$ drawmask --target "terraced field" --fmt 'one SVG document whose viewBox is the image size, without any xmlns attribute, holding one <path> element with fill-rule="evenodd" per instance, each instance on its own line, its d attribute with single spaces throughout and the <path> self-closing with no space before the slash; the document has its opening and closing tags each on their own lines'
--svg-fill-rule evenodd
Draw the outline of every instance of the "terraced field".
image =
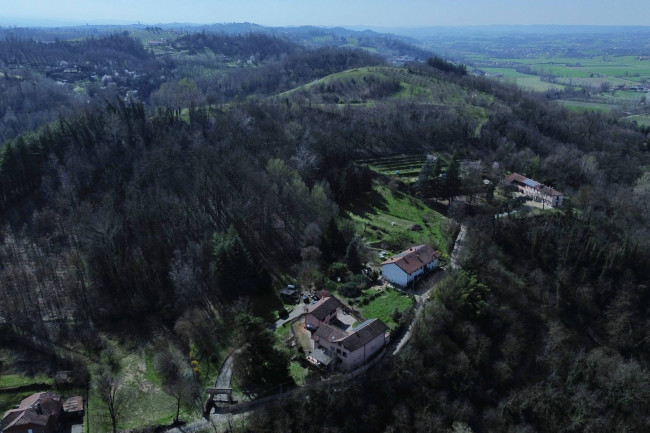
<svg viewBox="0 0 650 433">
<path fill-rule="evenodd" d="M 426 154 L 401 154 L 397 155 L 385 156 L 375 158 L 361 159 L 357 161 L 358 163 L 365 164 L 374 171 L 386 175 L 396 175 L 400 177 L 417 177 L 427 158 Z"/>
</svg>

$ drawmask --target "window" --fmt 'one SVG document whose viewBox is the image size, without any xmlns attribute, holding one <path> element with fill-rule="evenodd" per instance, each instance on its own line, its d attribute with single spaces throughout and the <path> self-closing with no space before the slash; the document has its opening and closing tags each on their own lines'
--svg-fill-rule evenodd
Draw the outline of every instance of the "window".
<svg viewBox="0 0 650 433">
<path fill-rule="evenodd" d="M 347 359 L 347 353 L 345 352 L 343 352 L 343 357 L 346 357 Z"/>
</svg>

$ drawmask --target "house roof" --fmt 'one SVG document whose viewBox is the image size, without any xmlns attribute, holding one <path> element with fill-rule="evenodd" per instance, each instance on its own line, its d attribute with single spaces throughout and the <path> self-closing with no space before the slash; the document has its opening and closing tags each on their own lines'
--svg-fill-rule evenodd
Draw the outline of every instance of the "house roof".
<svg viewBox="0 0 650 433">
<path fill-rule="evenodd" d="M 513 173 L 507 177 L 502 181 L 506 184 L 518 183 L 523 184 L 539 191 L 544 195 L 551 196 L 562 196 L 562 193 L 550 187 L 528 178 L 517 173 Z"/>
<path fill-rule="evenodd" d="M 61 398 L 56 394 L 49 392 L 40 392 L 32 395 L 22 400 L 18 408 L 7 411 L 0 422 L 0 430 L 5 431 L 14 427 L 28 425 L 35 425 L 44 426 L 48 425 L 51 417 L 58 417 L 61 406 Z"/>
<path fill-rule="evenodd" d="M 282 288 L 284 289 L 279 290 L 279 294 L 289 296 L 293 296 L 298 292 L 294 289 L 286 288 Z"/>
<path fill-rule="evenodd" d="M 340 300 L 333 296 L 323 298 L 311 307 L 309 307 L 308 312 L 321 321 L 327 316 L 336 311 L 342 304 Z"/>
<path fill-rule="evenodd" d="M 349 336 L 345 331 L 325 323 L 321 324 L 313 335 L 314 341 L 319 341 L 322 343 L 323 341 L 330 342 L 338 342 Z"/>
<path fill-rule="evenodd" d="M 66 399 L 63 403 L 63 408 L 64 412 L 72 413 L 73 412 L 80 412 L 84 410 L 83 399 L 81 396 L 75 396 Z"/>
<path fill-rule="evenodd" d="M 544 195 L 551 196 L 561 196 L 564 195 L 560 192 L 550 187 L 543 185 L 542 184 L 540 189 Z"/>
<path fill-rule="evenodd" d="M 523 183 L 527 178 L 517 173 L 512 173 L 504 179 L 504 183 L 509 184 L 516 181 L 516 182 Z"/>
<path fill-rule="evenodd" d="M 329 356 L 321 349 L 314 349 L 316 350 L 312 351 L 311 356 L 316 360 L 322 364 L 326 366 L 330 364 L 333 360 L 333 358 Z"/>
<path fill-rule="evenodd" d="M 440 254 L 428 245 L 419 245 L 406 250 L 392 258 L 381 263 L 382 265 L 394 264 L 396 265 L 409 275 L 428 264 L 439 258 Z"/>
<path fill-rule="evenodd" d="M 388 328 L 380 319 L 372 319 L 363 323 L 354 329 L 350 335 L 342 341 L 343 347 L 351 352 L 367 344 L 378 336 L 384 334 Z"/>
<path fill-rule="evenodd" d="M 347 350 L 352 352 L 362 347 L 367 344 L 378 336 L 384 334 L 388 328 L 380 319 L 372 319 L 366 321 L 352 330 L 352 332 L 348 333 L 336 327 L 326 324 L 322 324 L 314 334 L 312 339 L 324 345 L 324 342 L 339 343 Z"/>
</svg>

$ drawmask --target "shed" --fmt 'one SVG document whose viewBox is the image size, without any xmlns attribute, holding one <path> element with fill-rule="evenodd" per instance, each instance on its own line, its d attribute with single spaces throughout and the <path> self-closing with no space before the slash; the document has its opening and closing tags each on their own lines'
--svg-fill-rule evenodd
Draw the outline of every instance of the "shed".
<svg viewBox="0 0 650 433">
<path fill-rule="evenodd" d="M 298 301 L 299 299 L 298 293 L 293 286 L 287 286 L 287 287 L 280 290 L 279 294 L 283 302 L 288 303 L 294 303 Z"/>
</svg>

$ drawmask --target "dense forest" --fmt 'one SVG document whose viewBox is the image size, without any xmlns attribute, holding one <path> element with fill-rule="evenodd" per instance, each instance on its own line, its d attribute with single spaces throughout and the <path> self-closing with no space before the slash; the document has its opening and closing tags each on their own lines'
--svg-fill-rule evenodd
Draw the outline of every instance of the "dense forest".
<svg viewBox="0 0 650 433">
<path fill-rule="evenodd" d="M 183 350 L 213 356 L 225 347 L 252 335 L 269 361 L 266 371 L 241 369 L 242 385 L 269 386 L 287 380 L 287 360 L 264 325 L 281 305 L 274 288 L 308 274 L 310 284 L 337 288 L 331 269 L 360 274 L 363 245 L 346 211 L 371 196 L 374 184 L 389 185 L 394 192 L 416 196 L 468 227 L 460 267 L 436 287 L 415 325 L 411 342 L 399 356 L 387 357 L 367 373 L 341 385 L 318 384 L 252 412 L 241 431 L 414 432 L 578 432 L 645 431 L 650 423 L 649 221 L 647 207 L 650 191 L 650 131 L 599 112 L 575 113 L 519 88 L 466 73 L 466 69 L 433 56 L 428 62 L 391 66 L 382 58 L 359 49 L 305 47 L 279 35 L 230 35 L 206 32 L 181 36 L 172 43 L 179 56 L 156 56 L 127 34 L 48 44 L 14 38 L 0 40 L 0 136 L 4 139 L 0 152 L 0 326 L 3 343 L 31 347 L 74 347 L 72 352 L 51 351 L 55 368 L 87 368 L 88 360 L 109 366 L 117 356 L 99 334 L 137 333 L 152 341 L 163 335 Z M 458 184 L 438 194 L 426 186 L 425 174 L 413 184 L 372 170 L 358 159 L 384 155 L 419 153 L 453 155 L 444 173 Z M 561 211 L 534 213 L 521 209 L 511 214 L 515 201 L 484 193 L 480 175 L 497 185 L 506 172 L 520 172 L 563 191 L 568 198 Z M 63 61 L 100 78 L 74 93 L 50 77 Z M 460 170 L 460 160 L 481 162 L 478 172 Z M 155 362 L 175 366 L 171 350 Z M 335 75 L 352 69 L 364 77 Z M 137 90 L 138 98 L 124 98 L 125 90 Z M 319 86 L 303 86 L 335 74 Z M 95 379 L 111 372 L 89 372 Z M 412 97 L 415 87 L 427 96 Z M 246 356 L 259 357 L 249 346 Z"/>
</svg>

